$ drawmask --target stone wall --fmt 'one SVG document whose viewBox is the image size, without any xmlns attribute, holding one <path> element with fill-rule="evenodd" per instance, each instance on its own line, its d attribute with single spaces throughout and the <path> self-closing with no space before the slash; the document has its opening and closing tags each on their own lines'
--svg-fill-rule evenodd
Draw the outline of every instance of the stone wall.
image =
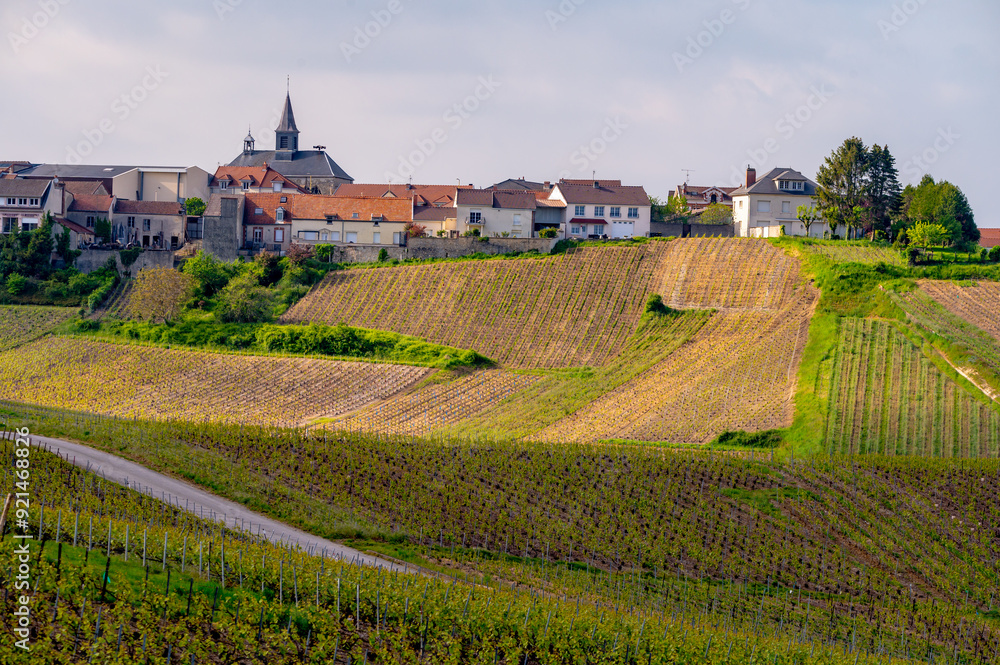
<svg viewBox="0 0 1000 665">
<path fill-rule="evenodd" d="M 679 223 L 651 222 L 651 234 L 658 234 L 658 237 L 684 237 L 684 225 Z"/>
<path fill-rule="evenodd" d="M 688 231 L 684 237 L 735 237 L 735 225 L 727 225 L 692 224 L 688 226 Z"/>
<path fill-rule="evenodd" d="M 425 238 L 409 239 L 406 247 L 390 245 L 339 245 L 335 247 L 330 260 L 336 263 L 371 263 L 377 261 L 380 251 L 384 248 L 390 260 L 425 260 L 463 257 L 478 253 L 494 255 L 534 251 L 547 255 L 559 240 L 551 239 L 485 238 L 464 238 Z"/>
<path fill-rule="evenodd" d="M 174 268 L 174 252 L 165 250 L 150 250 L 142 252 L 131 266 L 125 267 L 121 260 L 120 253 L 116 250 L 85 249 L 81 251 L 80 256 L 75 259 L 73 266 L 84 273 L 90 273 L 102 267 L 111 257 L 115 257 L 119 273 L 128 272 L 133 276 L 137 275 L 140 270 L 148 268 Z"/>
<path fill-rule="evenodd" d="M 206 254 L 211 255 L 224 262 L 230 262 L 236 260 L 242 236 L 243 199 L 229 198 L 221 198 L 219 215 L 213 216 L 206 215 L 203 219 L 203 231 L 202 248 Z"/>
</svg>

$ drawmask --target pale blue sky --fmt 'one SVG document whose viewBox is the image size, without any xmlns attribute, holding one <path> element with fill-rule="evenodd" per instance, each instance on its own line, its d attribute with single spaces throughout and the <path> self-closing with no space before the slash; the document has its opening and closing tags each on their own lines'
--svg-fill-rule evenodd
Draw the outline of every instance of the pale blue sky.
<svg viewBox="0 0 1000 665">
<path fill-rule="evenodd" d="M 813 177 L 823 158 L 850 135 L 891 147 L 904 182 L 916 182 L 924 171 L 956 183 L 968 194 L 980 226 L 1000 226 L 990 195 L 995 191 L 1000 69 L 1000 4 L 986 0 L 767 1 L 717 0 L 712 2 L 571 0 L 492 2 L 349 1 L 175 0 L 165 3 L 112 0 L 7 0 L 0 9 L 0 85 L 4 91 L 0 159 L 109 164 L 198 165 L 210 171 L 237 155 L 249 124 L 261 147 L 273 147 L 272 125 L 284 99 L 286 74 L 291 76 L 291 91 L 303 147 L 321 144 L 360 183 L 413 176 L 415 182 L 489 184 L 512 176 L 548 181 L 561 176 L 619 178 L 662 197 L 685 178 L 680 169 L 693 169 L 691 184 L 729 184 L 752 161 L 761 173 L 775 166 L 793 167 Z"/>
</svg>

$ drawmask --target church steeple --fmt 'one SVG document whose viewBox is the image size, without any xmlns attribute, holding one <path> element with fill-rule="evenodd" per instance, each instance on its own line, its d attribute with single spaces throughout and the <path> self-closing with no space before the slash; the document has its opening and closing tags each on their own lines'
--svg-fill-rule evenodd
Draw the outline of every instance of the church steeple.
<svg viewBox="0 0 1000 665">
<path fill-rule="evenodd" d="M 296 125 L 293 111 L 290 99 L 290 94 L 286 94 L 286 99 L 281 119 L 276 130 L 276 150 L 280 154 L 276 155 L 276 159 L 283 160 L 291 160 L 292 156 L 291 153 L 298 151 L 298 141 L 299 131 Z"/>
<path fill-rule="evenodd" d="M 252 132 L 248 129 L 248 134 L 244 141 L 244 153 L 248 154 L 254 152 L 255 142 Z"/>
</svg>

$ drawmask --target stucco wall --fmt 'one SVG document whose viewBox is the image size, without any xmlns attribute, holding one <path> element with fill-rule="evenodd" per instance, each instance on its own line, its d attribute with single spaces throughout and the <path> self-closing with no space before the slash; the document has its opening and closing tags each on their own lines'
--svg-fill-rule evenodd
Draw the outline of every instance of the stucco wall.
<svg viewBox="0 0 1000 665">
<path fill-rule="evenodd" d="M 174 251 L 143 251 L 131 266 L 126 267 L 122 264 L 119 252 L 115 250 L 105 250 L 89 249 L 81 251 L 81 255 L 75 259 L 73 266 L 84 273 L 89 273 L 102 267 L 111 257 L 115 257 L 119 272 L 129 271 L 132 276 L 137 275 L 139 271 L 148 268 L 174 268 Z"/>
</svg>

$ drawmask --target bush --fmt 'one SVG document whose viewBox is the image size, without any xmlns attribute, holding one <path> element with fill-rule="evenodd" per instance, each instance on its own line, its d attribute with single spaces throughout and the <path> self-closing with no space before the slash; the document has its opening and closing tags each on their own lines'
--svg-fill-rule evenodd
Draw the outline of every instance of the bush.
<svg viewBox="0 0 1000 665">
<path fill-rule="evenodd" d="M 81 319 L 74 322 L 74 327 L 77 331 L 88 332 L 99 330 L 101 326 L 99 321 L 88 319 Z"/>
<path fill-rule="evenodd" d="M 718 436 L 712 445 L 738 446 L 740 447 L 759 448 L 774 448 L 778 446 L 782 443 L 782 434 L 778 431 L 772 430 L 770 431 L 756 432 L 752 433 L 741 431 L 726 432 Z"/>
<path fill-rule="evenodd" d="M 554 239 L 558 237 L 559 233 L 558 229 L 554 228 L 547 228 L 542 230 L 538 234 L 540 238 L 550 239 Z"/>
<path fill-rule="evenodd" d="M 216 312 L 220 321 L 238 323 L 255 323 L 269 321 L 272 308 L 271 295 L 265 288 L 261 287 L 253 270 L 233 279 L 219 294 Z"/>
<path fill-rule="evenodd" d="M 388 260 L 389 256 L 387 250 L 383 247 L 379 252 L 377 259 L 378 262 L 384 262 Z"/>
<path fill-rule="evenodd" d="M 6 291 L 12 296 L 18 296 L 23 294 L 29 290 L 29 279 L 17 273 L 14 273 L 9 275 L 6 282 Z"/>
<path fill-rule="evenodd" d="M 989 254 L 988 254 L 990 262 L 1000 262 L 1000 245 L 999 245 L 989 250 Z"/>
<path fill-rule="evenodd" d="M 118 281 L 117 277 L 108 278 L 108 279 L 95 290 L 90 295 L 87 300 L 87 308 L 89 312 L 95 311 L 111 294 L 117 285 Z"/>
</svg>

